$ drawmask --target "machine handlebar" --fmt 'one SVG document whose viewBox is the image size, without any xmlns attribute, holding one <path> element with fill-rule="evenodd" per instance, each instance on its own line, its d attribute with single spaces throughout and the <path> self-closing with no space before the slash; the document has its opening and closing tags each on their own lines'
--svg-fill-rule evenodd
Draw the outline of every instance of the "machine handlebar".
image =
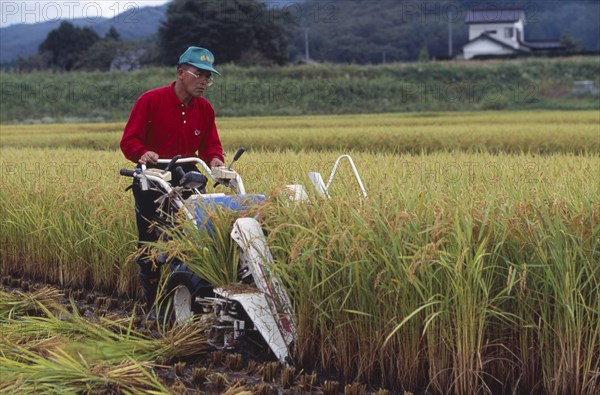
<svg viewBox="0 0 600 395">
<path fill-rule="evenodd" d="M 163 170 L 163 174 L 164 174 L 173 170 L 178 160 L 181 159 L 181 155 L 175 155 L 169 162 L 164 171 Z"/>
<path fill-rule="evenodd" d="M 127 169 L 120 169 L 120 174 L 121 176 L 134 177 L 135 171 Z"/>
</svg>

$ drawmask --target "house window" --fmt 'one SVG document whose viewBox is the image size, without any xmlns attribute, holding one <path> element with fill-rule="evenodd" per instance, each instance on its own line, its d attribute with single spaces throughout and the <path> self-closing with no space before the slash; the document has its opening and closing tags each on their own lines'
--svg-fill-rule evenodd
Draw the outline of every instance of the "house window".
<svg viewBox="0 0 600 395">
<path fill-rule="evenodd" d="M 512 38 L 514 34 L 514 28 L 508 27 L 510 28 L 504 28 L 504 37 L 507 38 Z"/>
</svg>

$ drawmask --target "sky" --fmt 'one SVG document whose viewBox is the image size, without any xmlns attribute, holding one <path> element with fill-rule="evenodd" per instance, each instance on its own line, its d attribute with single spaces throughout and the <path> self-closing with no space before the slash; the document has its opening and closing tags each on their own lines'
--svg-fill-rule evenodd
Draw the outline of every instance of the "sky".
<svg viewBox="0 0 600 395">
<path fill-rule="evenodd" d="M 5 27 L 13 24 L 26 23 L 28 24 L 60 20 L 71 20 L 79 18 L 85 18 L 90 22 L 99 21 L 100 18 L 111 18 L 119 15 L 123 18 L 133 18 L 137 9 L 150 6 L 161 6 L 170 0 L 94 0 L 84 1 L 62 0 L 0 0 L 0 27 Z"/>
</svg>

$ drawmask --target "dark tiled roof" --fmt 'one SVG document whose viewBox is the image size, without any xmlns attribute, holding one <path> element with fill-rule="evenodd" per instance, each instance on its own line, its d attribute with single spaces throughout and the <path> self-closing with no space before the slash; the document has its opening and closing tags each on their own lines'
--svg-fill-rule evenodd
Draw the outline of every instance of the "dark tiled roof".
<svg viewBox="0 0 600 395">
<path fill-rule="evenodd" d="M 521 42 L 521 44 L 530 48 L 533 50 L 538 50 L 559 49 L 564 49 L 564 46 L 559 42 L 561 41 L 543 40 L 534 40 L 536 41 L 531 41 Z"/>
<path fill-rule="evenodd" d="M 523 9 L 511 8 L 504 9 L 496 8 L 491 8 L 487 9 L 479 9 L 469 10 L 465 18 L 465 22 L 468 24 L 485 23 L 500 23 L 515 22 L 522 18 L 525 19 L 525 14 Z"/>
</svg>

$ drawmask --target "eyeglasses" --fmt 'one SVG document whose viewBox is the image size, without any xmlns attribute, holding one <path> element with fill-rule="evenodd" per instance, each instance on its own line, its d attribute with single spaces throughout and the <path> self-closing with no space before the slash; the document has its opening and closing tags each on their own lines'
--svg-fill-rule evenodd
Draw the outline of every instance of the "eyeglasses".
<svg viewBox="0 0 600 395">
<path fill-rule="evenodd" d="M 207 86 L 209 87 L 213 85 L 214 83 L 214 79 L 213 81 L 212 75 L 201 74 L 197 74 L 185 69 L 184 70 L 185 72 L 195 77 L 195 79 L 197 79 L 204 78 L 207 82 Z"/>
</svg>

